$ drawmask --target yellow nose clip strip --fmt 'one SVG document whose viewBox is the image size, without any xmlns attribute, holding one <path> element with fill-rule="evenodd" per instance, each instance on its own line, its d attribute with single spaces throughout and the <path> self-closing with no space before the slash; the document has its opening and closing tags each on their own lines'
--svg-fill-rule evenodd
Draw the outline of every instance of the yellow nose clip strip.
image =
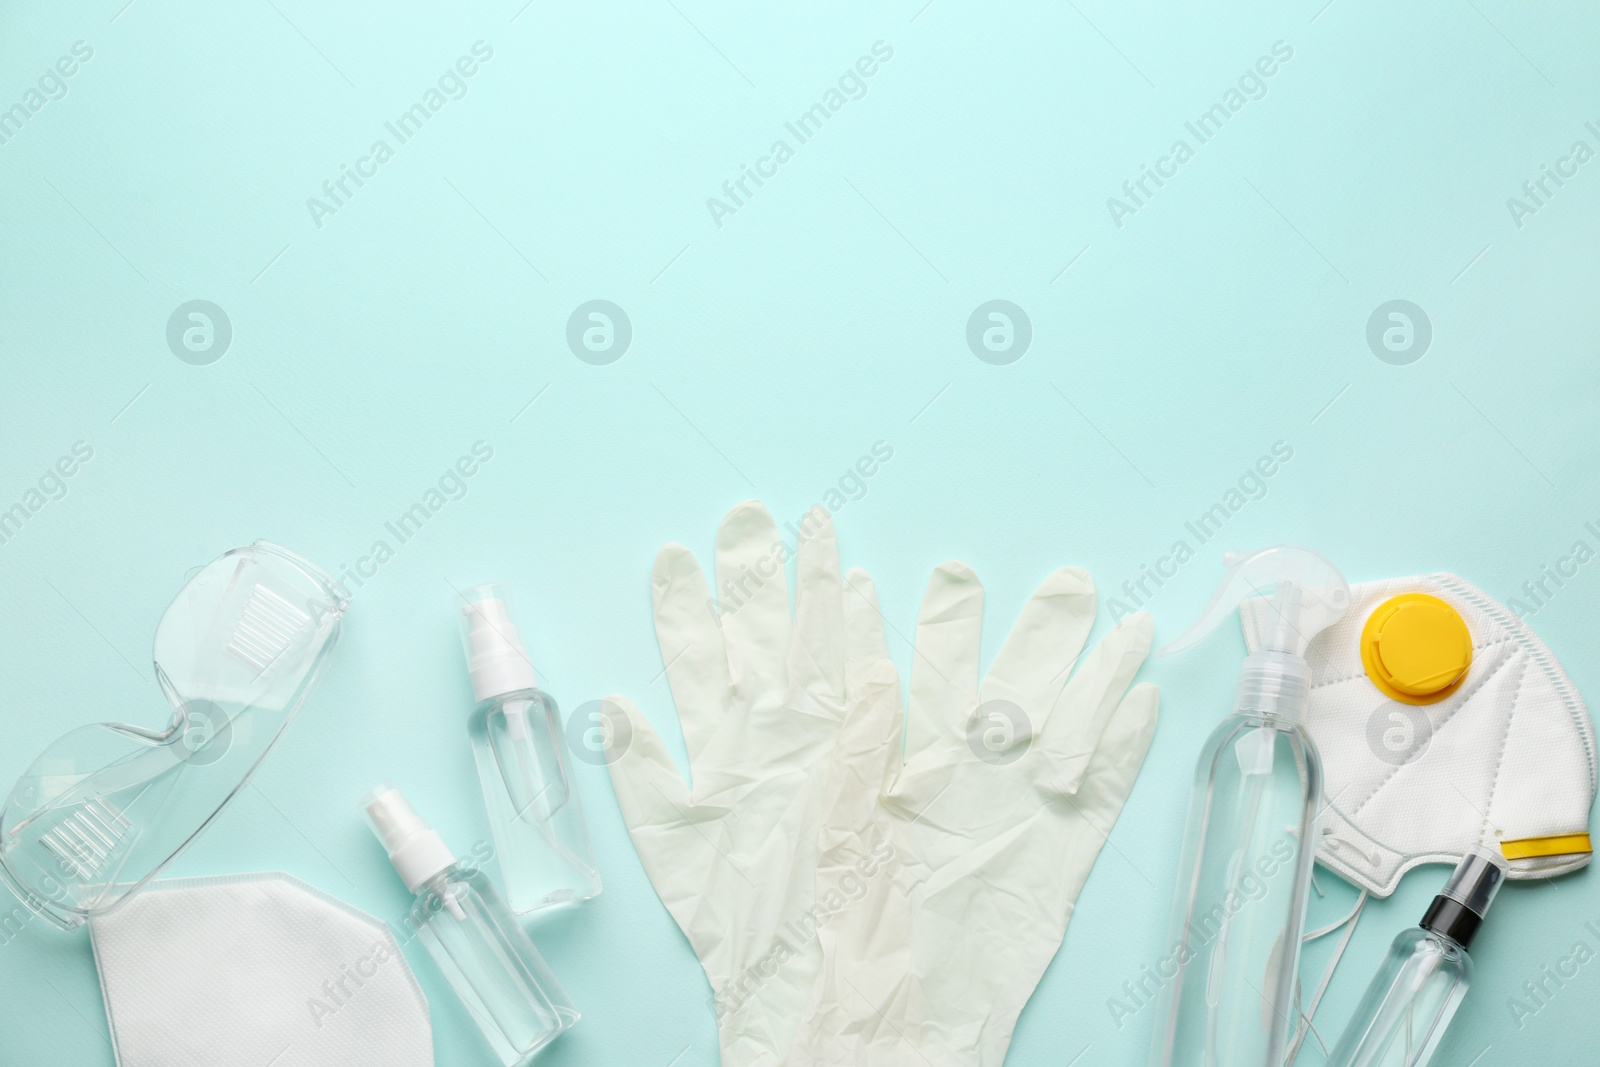
<svg viewBox="0 0 1600 1067">
<path fill-rule="evenodd" d="M 1577 833 L 1506 841 L 1501 842 L 1502 851 L 1507 860 L 1514 860 L 1593 852 L 1589 833 Z"/>
<path fill-rule="evenodd" d="M 1459 613 L 1445 601 L 1427 594 L 1409 593 L 1386 600 L 1370 615 L 1362 630 L 1360 649 L 1366 675 L 1379 690 L 1396 701 L 1411 705 L 1428 705 L 1447 699 L 1463 685 L 1472 661 L 1473 645 L 1471 634 Z"/>
</svg>

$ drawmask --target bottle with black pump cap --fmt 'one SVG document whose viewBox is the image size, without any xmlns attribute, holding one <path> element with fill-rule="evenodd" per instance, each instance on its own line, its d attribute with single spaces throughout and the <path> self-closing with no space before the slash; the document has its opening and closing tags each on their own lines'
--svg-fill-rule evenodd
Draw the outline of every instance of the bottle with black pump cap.
<svg viewBox="0 0 1600 1067">
<path fill-rule="evenodd" d="M 1401 932 L 1392 943 L 1387 958 L 1369 986 L 1329 1062 L 1331 1067 L 1421 1067 L 1428 1063 L 1466 993 L 1472 977 L 1473 964 L 1467 950 L 1507 872 L 1508 865 L 1497 847 L 1479 847 L 1464 857 L 1416 927 Z"/>
</svg>

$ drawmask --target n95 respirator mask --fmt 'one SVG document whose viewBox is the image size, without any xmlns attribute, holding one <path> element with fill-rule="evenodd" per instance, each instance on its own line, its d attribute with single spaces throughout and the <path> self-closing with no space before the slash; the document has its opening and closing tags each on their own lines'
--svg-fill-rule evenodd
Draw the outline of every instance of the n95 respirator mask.
<svg viewBox="0 0 1600 1067">
<path fill-rule="evenodd" d="M 1320 749 L 1325 777 L 1325 803 L 1316 844 L 1316 861 L 1380 898 L 1392 893 L 1405 871 L 1428 862 L 1454 864 L 1477 844 L 1502 850 L 1512 879 L 1547 877 L 1579 869 L 1592 857 L 1587 822 L 1596 791 L 1595 734 L 1587 707 L 1553 654 L 1521 618 L 1452 573 L 1353 585 L 1351 609 L 1307 648 L 1313 684 L 1304 721 Z M 1259 646 L 1268 608 L 1260 598 L 1243 602 L 1241 613 L 1246 642 L 1252 652 Z"/>
</svg>

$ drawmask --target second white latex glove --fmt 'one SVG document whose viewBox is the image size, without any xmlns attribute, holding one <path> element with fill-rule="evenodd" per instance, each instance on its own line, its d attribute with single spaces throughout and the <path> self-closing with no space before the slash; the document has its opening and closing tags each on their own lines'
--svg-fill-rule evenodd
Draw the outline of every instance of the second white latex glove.
<svg viewBox="0 0 1600 1067">
<path fill-rule="evenodd" d="M 1062 941 L 1075 901 L 1135 780 L 1155 728 L 1159 694 L 1153 684 L 1127 688 L 1147 653 L 1153 629 L 1148 615 L 1130 617 L 1078 663 L 1096 611 L 1093 583 L 1086 571 L 1056 570 L 1031 597 L 981 686 L 978 679 L 983 586 L 963 563 L 937 568 L 928 586 L 917 627 L 903 761 L 900 696 L 870 578 L 853 570 L 846 593 L 849 711 L 836 753 L 818 868 L 817 898 L 854 897 L 821 928 L 824 962 L 788 1061 L 794 1067 L 1001 1067 L 1019 1014 Z"/>
</svg>

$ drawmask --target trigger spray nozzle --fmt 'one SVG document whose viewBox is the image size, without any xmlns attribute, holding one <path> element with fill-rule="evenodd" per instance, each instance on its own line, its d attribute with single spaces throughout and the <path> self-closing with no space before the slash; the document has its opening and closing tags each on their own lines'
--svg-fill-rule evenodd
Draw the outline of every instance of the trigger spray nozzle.
<svg viewBox="0 0 1600 1067">
<path fill-rule="evenodd" d="M 1279 545 L 1252 553 L 1229 552 L 1223 557 L 1228 569 L 1206 609 L 1189 629 L 1159 651 L 1163 656 L 1194 647 L 1250 597 L 1266 598 L 1259 649 L 1247 656 L 1241 672 L 1237 709 L 1295 717 L 1303 707 L 1309 688 L 1310 672 L 1305 657 L 1312 639 L 1345 615 L 1351 600 L 1350 587 L 1337 567 L 1317 552 L 1295 545 Z"/>
</svg>

